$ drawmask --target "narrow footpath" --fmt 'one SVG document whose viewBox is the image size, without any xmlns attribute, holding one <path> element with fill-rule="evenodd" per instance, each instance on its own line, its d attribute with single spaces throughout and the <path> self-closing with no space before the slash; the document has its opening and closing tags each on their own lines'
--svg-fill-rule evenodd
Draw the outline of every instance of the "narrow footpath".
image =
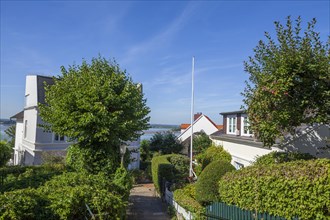
<svg viewBox="0 0 330 220">
<path fill-rule="evenodd" d="M 129 201 L 129 206 L 127 212 L 127 220 L 170 220 L 170 218 L 166 212 L 167 208 L 165 203 L 162 203 L 161 199 L 156 196 L 154 185 L 151 183 L 149 184 L 143 184 L 135 185 L 130 194 Z"/>
</svg>

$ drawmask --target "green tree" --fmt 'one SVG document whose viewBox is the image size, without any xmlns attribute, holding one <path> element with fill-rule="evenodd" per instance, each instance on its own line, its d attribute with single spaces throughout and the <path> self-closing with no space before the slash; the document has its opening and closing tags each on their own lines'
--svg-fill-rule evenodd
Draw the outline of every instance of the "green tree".
<svg viewBox="0 0 330 220">
<path fill-rule="evenodd" d="M 180 153 L 183 148 L 183 146 L 178 142 L 176 137 L 173 133 L 168 131 L 169 132 L 164 132 L 162 133 L 158 132 L 155 134 L 153 136 L 150 140 L 150 150 L 155 152 L 155 151 L 160 153 L 163 154 Z"/>
<path fill-rule="evenodd" d="M 8 142 L 1 140 L 0 143 L 0 167 L 5 166 L 12 156 L 13 149 L 10 145 L 9 142 Z"/>
<path fill-rule="evenodd" d="M 104 164 L 114 166 L 110 169 L 112 173 L 120 163 L 120 146 L 123 142 L 135 140 L 141 135 L 140 131 L 148 128 L 148 123 L 149 119 L 148 114 L 150 111 L 143 96 L 140 85 L 133 82 L 126 72 L 121 70 L 118 64 L 114 61 L 109 61 L 103 58 L 93 58 L 90 64 L 84 60 L 80 66 L 78 65 L 69 66 L 69 68 L 61 67 L 62 76 L 54 79 L 54 85 L 46 85 L 46 93 L 45 98 L 46 104 L 40 104 L 40 114 L 45 124 L 42 126 L 46 129 L 67 137 L 76 142 L 75 148 L 73 147 L 68 160 L 72 162 L 76 162 L 78 167 L 88 167 L 90 171 L 101 169 Z M 91 158 L 79 161 L 82 157 L 81 153 L 85 156 L 91 156 Z M 112 162 L 105 162 L 106 158 Z"/>
<path fill-rule="evenodd" d="M 15 147 L 15 139 L 16 129 L 16 125 L 13 125 L 11 126 L 5 130 L 5 132 L 8 136 L 9 138 L 10 136 L 10 141 L 8 141 L 8 143 L 12 149 L 13 148 Z"/>
<path fill-rule="evenodd" d="M 211 146 L 212 142 L 208 135 L 204 132 L 202 132 L 198 135 L 194 136 L 193 140 L 193 144 L 194 150 L 196 154 L 204 152 L 205 150 L 206 149 Z"/>
<path fill-rule="evenodd" d="M 149 161 L 151 160 L 150 143 L 148 140 L 142 140 L 140 143 L 140 153 L 141 161 Z"/>
<path fill-rule="evenodd" d="M 245 106 L 249 117 L 250 125 L 256 137 L 263 141 L 266 146 L 270 146 L 274 143 L 276 138 L 281 137 L 289 132 L 294 132 L 295 128 L 303 123 L 309 124 L 316 123 L 330 123 L 330 75 L 330 36 L 325 44 L 320 40 L 320 33 L 315 31 L 316 19 L 309 22 L 305 31 L 301 34 L 301 19 L 299 16 L 294 25 L 289 16 L 284 26 L 279 22 L 275 22 L 277 40 L 274 40 L 269 33 L 265 32 L 266 42 L 261 40 L 258 45 L 254 50 L 255 55 L 245 62 L 245 70 L 250 76 L 243 93 Z"/>
</svg>

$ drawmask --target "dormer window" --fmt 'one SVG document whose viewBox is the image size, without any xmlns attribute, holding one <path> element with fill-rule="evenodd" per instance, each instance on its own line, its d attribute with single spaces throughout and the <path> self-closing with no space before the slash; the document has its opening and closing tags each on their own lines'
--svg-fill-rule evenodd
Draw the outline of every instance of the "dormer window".
<svg viewBox="0 0 330 220">
<path fill-rule="evenodd" d="M 235 133 L 236 131 L 236 116 L 228 116 L 228 132 L 226 133 L 231 134 L 237 134 Z"/>
<path fill-rule="evenodd" d="M 243 129 L 242 135 L 246 136 L 250 136 L 252 135 L 252 131 L 248 130 L 250 129 L 250 126 L 247 115 L 243 115 L 242 118 L 242 126 L 241 126 Z"/>
</svg>

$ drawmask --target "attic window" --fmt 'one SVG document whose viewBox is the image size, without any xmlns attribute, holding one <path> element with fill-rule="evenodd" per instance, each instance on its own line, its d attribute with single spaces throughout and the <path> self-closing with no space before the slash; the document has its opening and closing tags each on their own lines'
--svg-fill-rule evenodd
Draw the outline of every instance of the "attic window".
<svg viewBox="0 0 330 220">
<path fill-rule="evenodd" d="M 232 116 L 229 116 L 228 119 L 228 133 L 231 134 L 235 134 L 236 128 L 236 117 Z"/>
</svg>

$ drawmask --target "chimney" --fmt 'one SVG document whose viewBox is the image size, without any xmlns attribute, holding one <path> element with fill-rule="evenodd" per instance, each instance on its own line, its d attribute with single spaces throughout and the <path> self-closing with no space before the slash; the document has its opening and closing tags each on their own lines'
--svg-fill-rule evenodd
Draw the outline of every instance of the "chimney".
<svg viewBox="0 0 330 220">
<path fill-rule="evenodd" d="M 199 118 L 202 114 L 202 112 L 197 112 L 199 113 L 194 114 L 194 121 Z"/>
</svg>

